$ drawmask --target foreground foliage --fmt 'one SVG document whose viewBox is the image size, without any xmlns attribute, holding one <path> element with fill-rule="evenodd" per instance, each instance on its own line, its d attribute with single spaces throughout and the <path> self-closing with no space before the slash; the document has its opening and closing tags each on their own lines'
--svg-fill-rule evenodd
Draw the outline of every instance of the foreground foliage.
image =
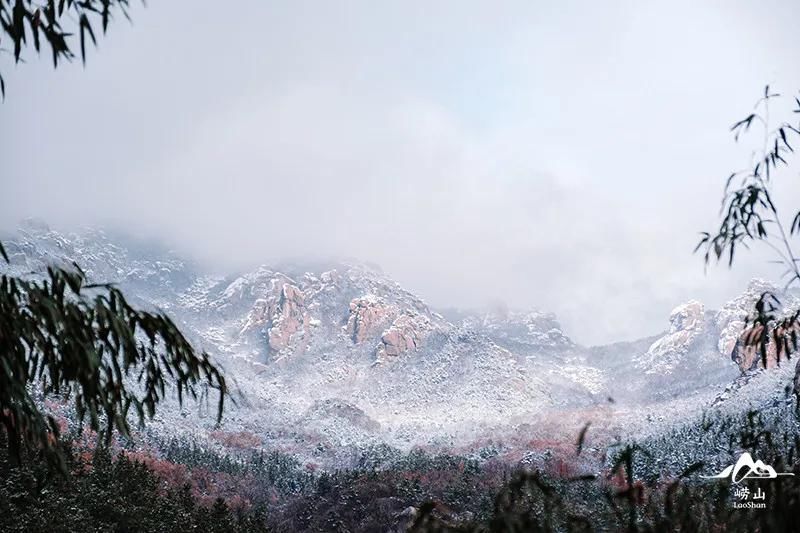
<svg viewBox="0 0 800 533">
<path fill-rule="evenodd" d="M 60 60 L 71 60 L 75 57 L 73 40 L 78 33 L 81 60 L 85 63 L 87 37 L 96 45 L 95 29 L 99 24 L 105 34 L 109 23 L 115 15 L 120 14 L 128 19 L 129 0 L 49 0 L 45 1 L 23 0 L 0 0 L 0 52 L 9 42 L 12 44 L 15 63 L 23 62 L 23 50 L 31 45 L 38 55 L 41 51 L 45 42 L 49 47 L 54 67 L 58 66 Z M 5 85 L 3 76 L 0 72 L 0 96 L 5 96 Z"/>
<path fill-rule="evenodd" d="M 217 415 L 221 417 L 227 392 L 225 378 L 206 353 L 198 353 L 167 315 L 134 308 L 119 290 L 110 285 L 87 285 L 85 276 L 78 266 L 71 270 L 49 266 L 44 277 L 0 274 L 0 434 L 5 434 L 12 459 L 19 457 L 22 447 L 45 450 L 51 460 L 61 460 L 57 444 L 60 428 L 55 419 L 41 411 L 41 400 L 50 396 L 72 398 L 79 424 L 86 421 L 92 430 L 103 432 L 108 443 L 114 429 L 127 436 L 130 432 L 129 414 L 143 424 L 147 417 L 153 417 L 157 405 L 164 397 L 168 387 L 174 389 L 181 404 L 186 394 L 194 398 L 212 388 L 219 391 Z M 0 255 L 7 263 L 8 257 L 0 243 Z"/>
<path fill-rule="evenodd" d="M 785 404 L 777 409 L 678 428 L 665 436 L 639 443 L 620 443 L 609 450 L 605 466 L 563 477 L 537 469 L 517 469 L 497 461 L 446 455 L 432 455 L 419 451 L 399 455 L 382 449 L 363 459 L 364 466 L 350 470 L 311 475 L 294 459 L 282 453 L 247 452 L 230 455 L 190 442 L 169 440 L 155 456 L 119 448 L 113 453 L 102 447 L 91 453 L 80 447 L 69 450 L 69 475 L 52 478 L 41 455 L 28 456 L 21 466 L 10 465 L 6 447 L 0 448 L 0 530 L 5 531 L 410 531 L 492 532 L 563 531 L 794 531 L 800 511 L 800 469 L 796 466 L 800 445 L 800 435 L 793 405 Z M 797 474 L 768 480 L 749 480 L 735 487 L 727 481 L 703 480 L 699 475 L 715 473 L 744 450 L 780 471 Z M 765 509 L 737 508 L 736 487 L 747 487 L 751 494 L 763 489 Z"/>
<path fill-rule="evenodd" d="M 751 156 L 751 163 L 743 170 L 731 173 L 726 180 L 720 211 L 720 221 L 717 229 L 703 233 L 695 251 L 702 250 L 706 266 L 713 260 L 726 262 L 731 268 L 737 250 L 755 245 L 763 245 L 769 248 L 774 263 L 783 269 L 780 278 L 784 284 L 784 291 L 800 284 L 800 258 L 795 248 L 800 232 L 800 208 L 793 197 L 788 204 L 781 204 L 776 185 L 776 175 L 788 168 L 800 136 L 800 95 L 789 97 L 790 104 L 795 106 L 789 118 L 775 123 L 770 116 L 772 107 L 783 102 L 782 96 L 767 85 L 754 110 L 731 127 L 736 141 L 755 130 L 760 134 L 760 145 Z M 761 356 L 761 362 L 765 369 L 772 360 L 780 364 L 782 357 L 789 359 L 800 347 L 800 309 L 784 310 L 777 294 L 767 292 L 762 294 L 747 322 L 742 341 L 747 346 L 756 348 Z M 795 381 L 796 388 L 800 388 L 800 363 L 798 363 Z"/>
</svg>

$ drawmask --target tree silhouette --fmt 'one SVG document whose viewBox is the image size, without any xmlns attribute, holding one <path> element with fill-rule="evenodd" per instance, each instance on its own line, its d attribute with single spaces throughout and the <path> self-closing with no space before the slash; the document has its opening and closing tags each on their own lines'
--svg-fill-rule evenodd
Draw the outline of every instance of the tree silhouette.
<svg viewBox="0 0 800 533">
<path fill-rule="evenodd" d="M 104 34 L 109 23 L 117 13 L 130 20 L 128 12 L 130 0 L 0 0 L 0 52 L 7 40 L 12 43 L 15 63 L 25 60 L 22 56 L 23 49 L 32 45 L 37 53 L 41 52 L 43 42 L 49 46 L 54 67 L 58 66 L 60 60 L 72 60 L 75 56 L 72 40 L 77 32 L 81 59 L 85 65 L 87 36 L 96 45 L 95 29 L 99 23 Z M 5 80 L 0 72 L 0 95 L 5 96 Z"/>
</svg>

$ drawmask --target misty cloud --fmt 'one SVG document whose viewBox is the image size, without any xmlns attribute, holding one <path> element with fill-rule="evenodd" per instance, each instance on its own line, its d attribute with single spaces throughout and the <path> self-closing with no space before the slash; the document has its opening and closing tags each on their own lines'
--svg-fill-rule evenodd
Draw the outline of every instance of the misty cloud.
<svg viewBox="0 0 800 533">
<path fill-rule="evenodd" d="M 728 125 L 746 111 L 768 81 L 788 91 L 800 88 L 800 76 L 789 54 L 795 46 L 798 7 L 791 3 L 646 6 L 638 3 L 571 3 L 560 10 L 527 2 L 474 5 L 412 2 L 388 7 L 365 2 L 268 4 L 237 2 L 237 16 L 221 17 L 215 2 L 152 2 L 133 13 L 135 25 L 115 24 L 83 70 L 76 64 L 53 73 L 45 58 L 15 68 L 0 62 L 8 84 L 7 100 L 0 108 L 1 226 L 9 230 L 24 216 L 39 216 L 55 226 L 110 225 L 147 238 L 158 238 L 217 267 L 234 269 L 291 258 L 353 257 L 374 263 L 435 306 L 479 307 L 497 302 L 557 312 L 569 335 L 586 344 L 644 336 L 665 328 L 671 307 L 695 297 L 711 307 L 738 293 L 752 274 L 772 275 L 759 255 L 749 257 L 732 272 L 716 268 L 706 277 L 699 257 L 690 255 L 699 231 L 712 226 L 724 176 L 748 160 L 727 135 Z"/>
</svg>

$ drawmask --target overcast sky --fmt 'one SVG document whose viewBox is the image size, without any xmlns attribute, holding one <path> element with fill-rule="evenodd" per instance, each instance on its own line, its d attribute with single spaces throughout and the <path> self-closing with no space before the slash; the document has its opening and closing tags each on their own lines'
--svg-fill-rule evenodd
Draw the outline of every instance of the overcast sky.
<svg viewBox="0 0 800 533">
<path fill-rule="evenodd" d="M 13 229 L 22 217 L 38 216 L 59 229 L 88 224 L 121 227 L 136 236 L 159 239 L 219 268 L 238 268 L 290 258 L 351 257 L 380 264 L 387 273 L 435 306 L 479 307 L 497 304 L 554 311 L 574 339 L 588 344 L 635 338 L 665 329 L 671 308 L 692 297 L 714 307 L 739 292 L 752 275 L 775 276 L 762 257 L 751 256 L 733 269 L 713 268 L 706 275 L 700 258 L 691 254 L 699 232 L 713 226 L 725 176 L 749 162 L 747 149 L 735 145 L 727 130 L 731 123 L 748 113 L 766 83 L 790 93 L 800 89 L 797 30 L 800 2 L 710 2 L 465 2 L 305 2 L 154 0 L 131 10 L 134 24 L 116 20 L 82 69 L 79 61 L 54 71 L 47 55 L 15 67 L 7 53 L 0 61 L 8 92 L 0 111 L 0 229 Z M 783 181 L 799 182 L 796 170 Z"/>
</svg>

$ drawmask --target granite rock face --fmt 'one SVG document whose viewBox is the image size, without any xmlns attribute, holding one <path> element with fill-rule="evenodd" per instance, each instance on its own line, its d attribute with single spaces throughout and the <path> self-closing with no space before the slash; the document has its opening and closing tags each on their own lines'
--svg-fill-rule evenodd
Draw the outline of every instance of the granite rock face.
<svg viewBox="0 0 800 533">
<path fill-rule="evenodd" d="M 303 293 L 297 286 L 287 283 L 282 286 L 279 298 L 276 305 L 270 307 L 268 317 L 270 325 L 267 333 L 268 337 L 268 344 L 271 350 L 278 352 L 290 348 L 293 339 L 304 335 L 309 323 L 309 316 L 305 306 Z"/>
<path fill-rule="evenodd" d="M 716 364 L 722 361 L 732 360 L 740 372 L 745 373 L 760 367 L 772 368 L 778 364 L 777 345 L 771 340 L 773 332 L 769 333 L 770 340 L 766 345 L 766 366 L 759 345 L 755 340 L 760 336 L 760 331 L 748 327 L 755 313 L 756 304 L 763 294 L 770 293 L 778 295 L 783 306 L 775 311 L 776 318 L 788 315 L 800 307 L 800 301 L 789 294 L 781 294 L 778 288 L 769 282 L 759 279 L 753 279 L 742 293 L 726 303 L 717 311 L 706 311 L 700 302 L 691 301 L 677 307 L 671 314 L 669 331 L 654 342 L 646 352 L 634 358 L 637 367 L 649 374 L 668 374 L 687 366 L 686 355 L 691 352 L 705 352 L 705 357 L 700 360 Z M 800 328 L 796 330 L 800 337 Z"/>
<path fill-rule="evenodd" d="M 765 365 L 768 369 L 778 365 L 778 347 L 772 339 L 772 332 L 768 332 L 769 341 L 766 346 L 766 359 L 763 355 L 757 340 L 761 337 L 762 330 L 749 328 L 747 319 L 755 316 L 755 305 L 764 293 L 770 293 L 780 296 L 781 308 L 775 311 L 776 318 L 790 315 L 800 306 L 800 302 L 790 294 L 781 294 L 776 286 L 764 280 L 754 278 L 743 293 L 729 302 L 716 314 L 715 321 L 717 326 L 720 330 L 720 336 L 718 346 L 721 354 L 732 359 L 743 373 Z M 800 328 L 794 328 L 800 335 Z"/>
<path fill-rule="evenodd" d="M 636 365 L 647 374 L 668 374 L 672 372 L 681 364 L 683 359 L 690 351 L 698 339 L 702 336 L 706 329 L 705 318 L 705 309 L 702 303 L 693 300 L 675 308 L 670 314 L 670 328 L 667 334 L 654 342 L 650 347 L 647 352 L 636 360 Z"/>
<path fill-rule="evenodd" d="M 739 367 L 743 371 L 751 370 L 754 361 L 752 353 L 745 353 L 744 346 L 745 329 L 747 324 L 747 317 L 753 314 L 756 303 L 764 292 L 776 292 L 777 288 L 770 283 L 760 279 L 754 279 L 748 285 L 745 291 L 740 295 L 726 303 L 716 314 L 714 320 L 716 326 L 720 331 L 718 343 L 718 348 L 721 355 L 731 358 Z"/>
<path fill-rule="evenodd" d="M 420 348 L 433 329 L 433 325 L 428 317 L 420 313 L 412 311 L 406 311 L 397 318 L 387 330 L 383 332 L 376 354 L 377 361 L 384 362 L 389 358 L 396 357 L 410 351 L 415 351 Z"/>
<path fill-rule="evenodd" d="M 349 304 L 349 314 L 345 330 L 355 344 L 361 344 L 382 330 L 386 324 L 394 320 L 398 312 L 397 308 L 387 303 L 382 299 L 370 294 L 362 297 L 354 298 Z"/>
</svg>

